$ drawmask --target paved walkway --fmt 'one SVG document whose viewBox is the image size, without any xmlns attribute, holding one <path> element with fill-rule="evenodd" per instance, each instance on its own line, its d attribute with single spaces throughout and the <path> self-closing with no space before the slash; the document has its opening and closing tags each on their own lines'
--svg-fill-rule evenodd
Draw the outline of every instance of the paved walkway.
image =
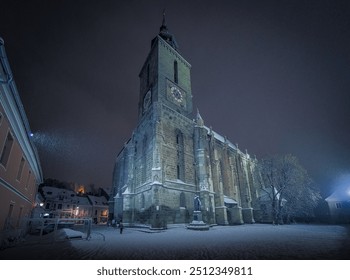
<svg viewBox="0 0 350 280">
<path fill-rule="evenodd" d="M 350 259 L 350 243 L 348 227 L 337 225 L 287 225 L 279 226 L 255 224 L 251 225 L 231 226 L 216 226 L 207 231 L 194 231 L 186 229 L 185 225 L 169 226 L 168 230 L 153 231 L 146 228 L 124 228 L 123 234 L 119 234 L 119 229 L 105 226 L 93 226 L 90 240 L 82 239 L 66 239 L 63 234 L 55 241 L 48 235 L 40 242 L 26 241 L 18 246 L 0 251 L 0 259 Z"/>
</svg>

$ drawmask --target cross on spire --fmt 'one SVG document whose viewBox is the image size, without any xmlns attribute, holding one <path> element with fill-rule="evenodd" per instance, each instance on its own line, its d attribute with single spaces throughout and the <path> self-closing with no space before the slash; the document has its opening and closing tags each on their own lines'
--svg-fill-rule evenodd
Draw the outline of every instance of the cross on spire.
<svg viewBox="0 0 350 280">
<path fill-rule="evenodd" d="M 165 8 L 163 11 L 163 15 L 162 24 L 160 28 L 160 33 L 168 33 L 168 30 L 166 25 L 166 21 Z"/>
<path fill-rule="evenodd" d="M 163 13 L 162 26 L 161 24 L 159 35 L 166 41 L 176 50 L 177 50 L 178 46 L 176 42 L 175 38 L 172 34 L 168 32 L 168 29 L 166 25 L 165 9 L 164 8 Z"/>
</svg>

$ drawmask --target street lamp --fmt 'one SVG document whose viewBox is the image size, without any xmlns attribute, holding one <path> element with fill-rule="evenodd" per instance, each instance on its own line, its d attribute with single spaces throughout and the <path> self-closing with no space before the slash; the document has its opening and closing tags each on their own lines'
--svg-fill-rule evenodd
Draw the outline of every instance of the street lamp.
<svg viewBox="0 0 350 280">
<path fill-rule="evenodd" d="M 77 206 L 76 209 L 76 215 L 75 216 L 77 217 L 79 213 L 79 206 Z"/>
</svg>

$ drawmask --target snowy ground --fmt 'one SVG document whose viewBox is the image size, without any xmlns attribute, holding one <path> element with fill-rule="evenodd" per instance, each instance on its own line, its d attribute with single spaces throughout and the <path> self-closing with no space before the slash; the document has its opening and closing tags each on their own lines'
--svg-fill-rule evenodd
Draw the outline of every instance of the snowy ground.
<svg viewBox="0 0 350 280">
<path fill-rule="evenodd" d="M 97 260 L 114 259 L 123 259 L 127 260 L 140 259 L 237 259 L 245 260 L 250 259 L 319 259 L 350 259 L 350 246 L 349 227 L 337 225 L 287 225 L 279 226 L 255 224 L 251 225 L 231 226 L 216 226 L 207 231 L 197 231 L 187 230 L 184 225 L 174 225 L 163 231 L 153 231 L 141 228 L 125 228 L 123 234 L 119 234 L 119 229 L 105 226 L 93 226 L 91 239 L 87 240 L 82 238 L 79 232 L 65 229 L 58 232 L 54 241 L 52 233 L 42 237 L 36 236 L 31 236 L 16 246 L 0 251 L 0 259 L 32 259 L 36 260 L 43 259 L 53 260 L 58 259 L 93 259 Z"/>
</svg>

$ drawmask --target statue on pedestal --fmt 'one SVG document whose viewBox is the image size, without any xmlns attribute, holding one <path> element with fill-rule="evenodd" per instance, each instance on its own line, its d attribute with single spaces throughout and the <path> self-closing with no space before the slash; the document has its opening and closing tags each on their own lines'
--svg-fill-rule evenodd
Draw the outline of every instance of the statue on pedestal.
<svg viewBox="0 0 350 280">
<path fill-rule="evenodd" d="M 193 220 L 187 227 L 188 229 L 195 230 L 209 230 L 209 225 L 203 222 L 202 218 L 201 207 L 201 201 L 198 195 L 195 195 L 194 200 L 194 205 Z"/>
<path fill-rule="evenodd" d="M 201 203 L 200 199 L 198 195 L 197 194 L 194 198 L 194 211 L 201 211 Z"/>
</svg>

